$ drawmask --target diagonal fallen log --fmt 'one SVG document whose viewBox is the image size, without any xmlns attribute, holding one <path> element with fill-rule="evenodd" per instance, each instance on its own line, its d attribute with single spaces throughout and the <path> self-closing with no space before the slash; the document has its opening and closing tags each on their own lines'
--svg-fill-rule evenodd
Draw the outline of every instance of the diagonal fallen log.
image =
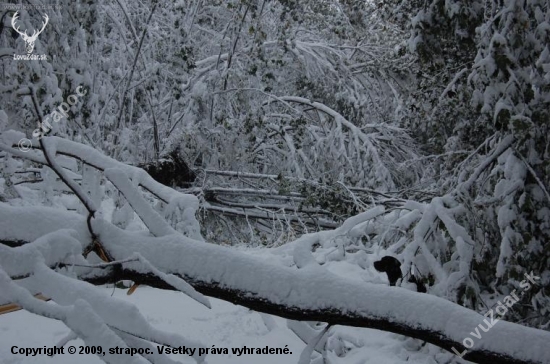
<svg viewBox="0 0 550 364">
<path fill-rule="evenodd" d="M 262 312 L 300 321 L 320 321 L 335 325 L 372 328 L 396 333 L 423 340 L 450 351 L 454 348 L 461 353 L 464 349 L 462 342 L 486 318 L 475 312 L 443 299 L 394 287 L 357 283 L 338 277 L 319 267 L 309 266 L 299 270 L 274 264 L 232 249 L 197 241 L 178 235 L 171 235 L 159 238 L 145 237 L 122 230 L 102 220 L 94 220 L 93 224 L 103 244 L 117 260 L 128 256 L 133 252 L 138 252 L 160 270 L 178 275 L 183 278 L 199 292 Z M 550 351 L 547 345 L 550 340 L 550 333 L 503 321 L 499 321 L 490 331 L 482 333 L 482 338 L 475 341 L 475 346 L 466 352 L 464 359 L 477 363 L 524 364 L 546 364 L 550 362 Z M 12 226 L 23 219 L 31 226 L 38 227 L 31 233 L 39 235 L 65 227 L 68 221 L 76 231 L 80 231 L 83 247 L 89 244 L 85 218 L 69 213 L 42 207 L 32 214 L 26 209 L 0 204 L 0 239 L 5 238 L 2 233 L 9 235 Z M 173 288 L 146 272 L 126 269 L 117 270 L 116 277 L 106 270 L 79 278 L 94 284 L 101 284 L 121 279 L 125 279 L 163 289 Z M 48 225 L 41 223 L 45 212 L 48 216 Z"/>
<path fill-rule="evenodd" d="M 288 306 L 257 296 L 251 293 L 230 288 L 218 282 L 208 282 L 197 280 L 184 276 L 183 278 L 199 292 L 207 296 L 216 298 L 246 307 L 252 310 L 298 321 L 316 321 L 325 322 L 331 325 L 371 328 L 395 333 L 425 341 L 454 353 L 452 347 L 461 353 L 467 350 L 463 358 L 474 363 L 487 364 L 537 364 L 548 363 L 543 361 L 524 359 L 519 359 L 509 354 L 481 349 L 471 350 L 465 349 L 463 345 L 455 339 L 450 338 L 439 332 L 431 329 L 419 328 L 400 322 L 392 322 L 390 318 L 380 317 L 371 317 L 353 312 L 347 312 L 333 308 L 315 309 Z M 117 274 L 117 279 L 129 280 L 160 289 L 173 290 L 175 289 L 155 276 L 130 270 L 123 270 Z M 97 285 L 112 283 L 112 276 L 107 275 L 87 278 L 83 279 L 88 282 Z M 532 347 L 532 343 L 526 343 L 526 346 Z M 480 317 L 478 321 L 482 322 L 484 318 Z"/>
</svg>

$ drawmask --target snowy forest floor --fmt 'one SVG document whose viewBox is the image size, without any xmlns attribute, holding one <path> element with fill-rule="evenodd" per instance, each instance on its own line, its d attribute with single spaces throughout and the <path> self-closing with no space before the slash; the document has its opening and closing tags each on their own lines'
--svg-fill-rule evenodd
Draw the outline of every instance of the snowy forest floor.
<svg viewBox="0 0 550 364">
<path fill-rule="evenodd" d="M 187 334 L 209 346 L 232 348 L 251 347 L 283 347 L 287 345 L 293 355 L 207 355 L 206 364 L 258 364 L 274 364 L 297 363 L 305 344 L 286 326 L 286 320 L 273 316 L 276 326 L 268 329 L 259 313 L 216 299 L 211 299 L 212 311 L 178 292 L 166 291 L 140 286 L 132 295 L 126 296 L 126 290 L 115 289 L 113 296 L 133 302 L 155 327 L 171 332 Z M 50 357 L 40 355 L 33 357 L 16 356 L 10 353 L 11 346 L 30 347 L 50 347 L 56 344 L 70 332 L 63 323 L 38 316 L 25 311 L 18 311 L 0 317 L 0 336 L 2 340 L 0 347 L 0 364 L 72 364 L 76 362 L 80 364 L 98 364 L 102 362 L 96 355 L 67 354 Z M 437 363 L 434 358 L 446 358 L 438 363 L 448 363 L 450 354 L 444 353 L 429 344 L 420 351 L 415 351 L 420 341 L 405 338 L 401 336 L 376 330 L 336 327 L 335 334 L 349 335 L 356 343 L 364 346 L 350 350 L 342 357 L 338 357 L 332 352 L 327 353 L 328 362 L 335 364 L 362 364 Z M 183 355 L 172 355 L 173 359 L 185 363 L 193 363 L 192 359 Z M 80 339 L 66 345 L 80 346 L 84 344 Z M 105 287 L 105 292 L 112 293 L 114 289 Z"/>
</svg>

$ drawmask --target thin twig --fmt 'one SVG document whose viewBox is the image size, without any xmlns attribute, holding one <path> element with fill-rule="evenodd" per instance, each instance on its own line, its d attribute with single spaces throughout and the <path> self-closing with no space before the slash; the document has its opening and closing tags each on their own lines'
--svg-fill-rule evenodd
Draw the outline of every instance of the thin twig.
<svg viewBox="0 0 550 364">
<path fill-rule="evenodd" d="M 125 101 L 136 67 L 139 56 L 143 43 L 146 33 L 147 35 L 148 26 L 155 10 L 157 5 L 155 4 L 152 9 L 142 34 L 134 60 L 130 74 L 127 80 L 127 84 L 125 89 L 123 93 L 123 96 L 121 100 L 121 105 L 118 117 L 117 116 L 115 130 L 119 129 L 124 109 Z M 115 135 L 114 144 L 116 144 L 117 139 L 117 135 Z"/>
</svg>

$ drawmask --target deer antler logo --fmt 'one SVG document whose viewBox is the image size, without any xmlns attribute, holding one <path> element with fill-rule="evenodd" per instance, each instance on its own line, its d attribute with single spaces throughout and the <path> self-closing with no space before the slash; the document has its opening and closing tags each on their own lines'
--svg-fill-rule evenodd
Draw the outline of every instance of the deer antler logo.
<svg viewBox="0 0 550 364">
<path fill-rule="evenodd" d="M 38 36 L 41 34 L 48 23 L 49 19 L 48 15 L 44 15 L 45 22 L 43 24 L 42 28 L 38 32 L 34 30 L 31 36 L 27 35 L 27 32 L 22 33 L 16 25 L 15 23 L 18 16 L 18 12 L 15 12 L 11 22 L 14 30 L 21 35 L 26 44 L 26 50 L 29 55 L 33 52 L 34 46 Z"/>
</svg>

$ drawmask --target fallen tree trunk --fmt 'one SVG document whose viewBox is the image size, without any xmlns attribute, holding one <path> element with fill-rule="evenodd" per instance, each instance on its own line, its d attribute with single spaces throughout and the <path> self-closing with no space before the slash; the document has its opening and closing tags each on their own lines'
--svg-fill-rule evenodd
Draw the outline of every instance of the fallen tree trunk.
<svg viewBox="0 0 550 364">
<path fill-rule="evenodd" d="M 371 328 L 392 332 L 423 340 L 450 351 L 454 348 L 460 353 L 464 350 L 462 342 L 486 317 L 444 299 L 399 288 L 350 281 L 339 277 L 318 266 L 307 266 L 302 269 L 295 269 L 271 263 L 232 249 L 193 240 L 175 234 L 158 238 L 140 236 L 117 228 L 102 220 L 94 220 L 93 225 L 104 247 L 118 260 L 126 258 L 134 252 L 138 252 L 160 270 L 182 277 L 198 291 L 206 295 L 244 306 L 256 311 L 300 321 L 319 321 L 337 325 Z M 550 333 L 507 322 L 500 321 L 495 329 L 482 333 L 482 338 L 475 341 L 475 346 L 467 351 L 463 358 L 475 363 L 520 364 L 546 364 L 550 362 L 550 351 L 546 348 L 550 338 Z M 77 231 L 83 247 L 89 244 L 85 218 L 74 214 L 42 207 L 30 215 L 28 209 L 0 204 L 0 240 L 10 240 L 16 222 L 25 219 L 29 226 L 38 226 L 36 230 L 26 232 L 28 241 L 33 241 L 32 235 L 40 236 L 69 226 Z M 174 289 L 165 282 L 147 273 L 128 269 L 123 266 L 113 271 L 107 270 L 81 275 L 81 279 L 97 285 L 125 279 L 163 289 Z M 43 224 L 44 215 L 48 220 L 48 224 Z"/>
<path fill-rule="evenodd" d="M 487 364 L 540 364 L 540 361 L 521 360 L 505 354 L 487 350 L 476 350 L 470 351 L 457 341 L 444 336 L 439 332 L 415 327 L 383 318 L 368 317 L 349 312 L 329 308 L 325 309 L 311 309 L 287 306 L 254 296 L 252 293 L 229 288 L 218 282 L 207 282 L 198 280 L 185 276 L 180 276 L 193 286 L 197 291 L 207 296 L 216 298 L 246 307 L 252 310 L 298 321 L 314 321 L 325 322 L 331 325 L 337 325 L 368 328 L 391 332 L 418 339 L 423 340 L 453 353 L 453 348 L 460 353 L 466 353 L 462 358 L 474 363 Z M 147 285 L 158 289 L 174 290 L 174 288 L 155 276 L 126 269 L 116 273 L 116 280 L 131 280 L 140 285 Z M 100 277 L 83 279 L 90 283 L 97 285 L 112 283 L 113 276 L 107 275 Z"/>
</svg>

